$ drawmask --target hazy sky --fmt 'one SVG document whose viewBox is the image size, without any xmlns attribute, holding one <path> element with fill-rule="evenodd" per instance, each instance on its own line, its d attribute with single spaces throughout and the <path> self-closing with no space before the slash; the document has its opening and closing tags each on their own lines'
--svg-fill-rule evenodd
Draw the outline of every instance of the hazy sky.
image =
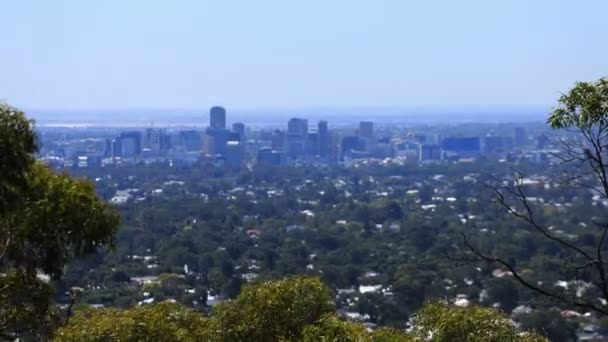
<svg viewBox="0 0 608 342">
<path fill-rule="evenodd" d="M 542 106 L 551 105 L 575 80 L 592 80 L 608 75 L 608 0 L 446 0 L 442 1 L 374 0 L 276 0 L 209 1 L 197 0 L 170 1 L 139 0 L 0 0 L 0 98 L 23 108 L 200 108 L 219 103 L 230 108 L 348 106 L 444 107 Z"/>
</svg>

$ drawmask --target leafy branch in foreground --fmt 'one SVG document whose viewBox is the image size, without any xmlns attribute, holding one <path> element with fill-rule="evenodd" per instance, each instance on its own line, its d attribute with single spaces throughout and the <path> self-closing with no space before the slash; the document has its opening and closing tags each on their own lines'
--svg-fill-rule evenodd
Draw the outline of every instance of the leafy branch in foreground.
<svg viewBox="0 0 608 342">
<path fill-rule="evenodd" d="M 563 273 L 575 273 L 571 283 L 592 286 L 581 294 L 576 291 L 559 291 L 539 281 L 535 282 L 527 278 L 516 266 L 516 262 L 483 250 L 471 242 L 467 235 L 463 234 L 464 255 L 449 257 L 455 260 L 497 264 L 508 270 L 521 285 L 542 296 L 566 305 L 590 310 L 602 316 L 608 315 L 608 281 L 604 256 L 605 244 L 608 231 L 607 217 L 594 217 L 590 219 L 596 228 L 597 242 L 593 248 L 579 245 L 563 235 L 555 234 L 539 220 L 541 208 L 535 206 L 525 192 L 524 175 L 516 171 L 514 177 L 506 180 L 495 179 L 489 186 L 495 197 L 495 203 L 511 216 L 526 223 L 527 227 L 543 238 L 558 246 L 564 254 L 572 257 L 573 265 L 563 265 Z M 608 199 L 608 154 L 608 77 L 594 82 L 578 82 L 568 93 L 561 96 L 558 106 L 552 113 L 546 122 L 554 129 L 567 130 L 570 136 L 556 141 L 560 151 L 553 154 L 558 160 L 560 178 L 553 181 L 564 186 L 579 187 L 590 191 L 604 199 Z"/>
<path fill-rule="evenodd" d="M 0 209 L 0 340 L 28 339 L 45 340 L 51 336 L 55 327 L 62 322 L 53 301 L 54 289 L 48 281 L 62 277 L 65 265 L 75 258 L 94 253 L 100 248 L 111 246 L 119 224 L 119 217 L 116 211 L 97 196 L 94 186 L 88 181 L 71 178 L 67 175 L 57 173 L 33 159 L 38 147 L 32 121 L 26 119 L 24 113 L 5 104 L 0 104 Z"/>
</svg>

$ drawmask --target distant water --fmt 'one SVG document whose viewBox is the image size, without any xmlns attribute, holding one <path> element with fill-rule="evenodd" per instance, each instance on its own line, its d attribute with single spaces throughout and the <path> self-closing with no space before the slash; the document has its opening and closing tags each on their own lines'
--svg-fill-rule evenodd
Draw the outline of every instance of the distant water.
<svg viewBox="0 0 608 342">
<path fill-rule="evenodd" d="M 471 122 L 488 123 L 527 122 L 545 122 L 549 109 L 537 108 L 486 109 L 414 109 L 378 108 L 311 108 L 305 109 L 227 109 L 227 122 L 234 122 L 240 121 L 251 127 L 283 127 L 289 118 L 294 117 L 307 118 L 312 125 L 319 120 L 327 120 L 333 127 L 348 126 L 362 120 L 369 120 L 382 124 L 442 124 Z M 97 110 L 28 110 L 28 114 L 36 120 L 38 125 L 52 127 L 120 127 L 179 126 L 202 127 L 208 125 L 208 109 L 159 109 L 147 110 L 143 109 Z"/>
</svg>

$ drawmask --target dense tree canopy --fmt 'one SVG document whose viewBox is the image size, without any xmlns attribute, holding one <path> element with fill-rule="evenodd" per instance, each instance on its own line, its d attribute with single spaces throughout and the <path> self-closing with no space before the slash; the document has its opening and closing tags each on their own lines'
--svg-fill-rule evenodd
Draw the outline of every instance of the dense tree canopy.
<svg viewBox="0 0 608 342">
<path fill-rule="evenodd" d="M 132 308 L 127 310 L 114 308 L 102 309 L 87 309 L 77 312 L 66 327 L 61 328 L 53 341 L 69 342 L 86 341 L 96 342 L 117 341 L 166 341 L 187 342 L 204 341 L 207 336 L 208 328 L 208 319 L 202 315 L 177 303 L 164 302 L 156 304 Z"/>
<path fill-rule="evenodd" d="M 75 179 L 63 174 L 58 174 L 34 160 L 34 154 L 37 150 L 36 136 L 32 124 L 23 113 L 5 104 L 0 104 L 0 303 L 0 339 L 31 338 L 39 340 L 51 334 L 54 327 L 62 319 L 57 314 L 53 301 L 54 290 L 47 280 L 60 278 L 67 263 L 74 258 L 90 254 L 105 246 L 111 245 L 119 221 L 117 213 L 96 195 L 94 186 L 88 181 Z"/>
<path fill-rule="evenodd" d="M 294 277 L 275 281 L 248 285 L 237 298 L 215 308 L 208 318 L 181 305 L 167 302 L 128 309 L 88 309 L 78 312 L 68 325 L 58 331 L 55 342 L 86 341 L 270 341 L 363 341 L 367 342 L 424 341 L 433 336 L 432 340 L 440 342 L 478 341 L 501 342 L 507 341 L 536 342 L 547 341 L 537 335 L 518 331 L 503 313 L 495 310 L 476 307 L 468 308 L 457 308 L 441 303 L 431 303 L 416 315 L 413 333 L 384 328 L 369 331 L 362 325 L 340 319 L 334 312 L 334 306 L 329 289 L 317 278 Z"/>
</svg>

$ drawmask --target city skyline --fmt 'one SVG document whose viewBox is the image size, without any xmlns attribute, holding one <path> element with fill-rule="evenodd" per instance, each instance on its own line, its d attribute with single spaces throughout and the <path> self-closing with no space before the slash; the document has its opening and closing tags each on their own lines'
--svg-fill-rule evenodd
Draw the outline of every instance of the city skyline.
<svg viewBox="0 0 608 342">
<path fill-rule="evenodd" d="M 260 129 L 249 126 L 244 122 L 234 122 L 230 127 L 226 124 L 229 114 L 223 106 L 214 106 L 209 109 L 206 129 L 168 129 L 164 127 L 157 127 L 122 129 L 117 136 L 108 131 L 101 133 L 104 138 L 86 140 L 84 149 L 81 141 L 76 140 L 81 149 L 67 148 L 62 147 L 45 151 L 53 164 L 69 163 L 76 157 L 78 167 L 98 167 L 105 163 L 121 163 L 125 160 L 132 162 L 147 160 L 168 160 L 189 163 L 199 163 L 236 170 L 251 162 L 266 165 L 293 165 L 301 163 L 330 164 L 355 160 L 373 159 L 425 164 L 474 159 L 484 156 L 509 156 L 513 152 L 522 152 L 521 148 L 530 147 L 531 140 L 528 130 L 519 123 L 508 126 L 486 126 L 482 129 L 478 126 L 472 129 L 453 131 L 440 126 L 401 127 L 380 125 L 368 119 L 359 121 L 357 126 L 347 129 L 343 127 L 331 127 L 326 119 L 319 120 L 316 125 L 307 118 L 291 116 L 280 129 Z M 534 149 L 525 151 L 535 158 L 545 158 L 547 143 L 537 131 L 534 138 Z"/>
</svg>

